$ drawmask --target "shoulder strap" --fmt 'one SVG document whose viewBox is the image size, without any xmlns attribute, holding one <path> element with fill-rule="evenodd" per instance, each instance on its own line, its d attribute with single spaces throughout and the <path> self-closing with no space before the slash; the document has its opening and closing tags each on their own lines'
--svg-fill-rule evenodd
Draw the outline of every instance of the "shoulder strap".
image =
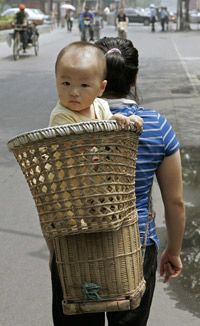
<svg viewBox="0 0 200 326">
<path fill-rule="evenodd" d="M 153 182 L 149 192 L 148 197 L 148 221 L 146 227 L 144 239 L 142 246 L 143 259 L 144 259 L 146 247 L 148 235 L 150 221 L 154 219 L 155 219 L 156 215 L 156 213 L 154 209 L 153 209 L 152 192 Z"/>
</svg>

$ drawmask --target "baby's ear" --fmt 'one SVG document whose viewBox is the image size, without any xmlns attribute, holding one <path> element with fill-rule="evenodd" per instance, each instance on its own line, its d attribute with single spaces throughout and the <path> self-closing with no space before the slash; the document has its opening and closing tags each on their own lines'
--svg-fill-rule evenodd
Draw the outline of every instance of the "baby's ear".
<svg viewBox="0 0 200 326">
<path fill-rule="evenodd" d="M 99 94 L 98 96 L 102 96 L 102 95 L 104 92 L 107 84 L 107 80 L 103 80 L 100 85 Z"/>
</svg>

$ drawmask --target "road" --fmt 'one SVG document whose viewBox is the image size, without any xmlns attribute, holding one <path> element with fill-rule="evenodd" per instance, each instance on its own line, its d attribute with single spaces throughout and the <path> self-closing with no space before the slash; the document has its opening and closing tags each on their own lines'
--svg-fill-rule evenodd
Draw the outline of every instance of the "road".
<svg viewBox="0 0 200 326">
<path fill-rule="evenodd" d="M 79 40 L 79 31 L 75 25 L 72 34 L 63 29 L 57 29 L 49 33 L 41 34 L 40 39 L 40 52 L 38 58 L 30 51 L 16 62 L 12 60 L 11 50 L 5 42 L 0 43 L 0 110 L 1 114 L 0 127 L 0 199 L 1 264 L 0 301 L 0 326 L 52 326 L 51 313 L 51 289 L 50 274 L 48 268 L 48 255 L 45 243 L 40 229 L 38 215 L 28 187 L 22 174 L 12 154 L 7 149 L 6 143 L 12 137 L 20 133 L 48 126 L 49 115 L 57 100 L 55 85 L 54 66 L 57 54 L 61 48 L 71 41 Z M 171 122 L 183 146 L 199 145 L 199 129 L 200 113 L 199 109 L 200 73 L 197 69 L 200 65 L 200 51 L 199 32 L 184 33 L 162 33 L 158 31 L 152 34 L 149 27 L 137 25 L 131 25 L 128 31 L 128 37 L 132 39 L 140 54 L 140 71 L 138 79 L 138 90 L 142 104 L 156 109 L 167 116 Z M 178 326 L 199 325 L 199 319 L 192 309 L 192 301 L 185 305 L 174 294 L 170 286 L 163 284 L 158 278 L 158 282 L 148 326 L 165 326 L 174 325 Z M 161 247 L 164 240 L 163 231 L 163 214 L 159 192 L 155 189 L 156 204 L 158 212 L 158 227 L 161 238 Z M 101 36 L 116 36 L 116 32 L 113 26 L 105 26 Z M 187 294 L 182 290 L 183 295 Z"/>
</svg>

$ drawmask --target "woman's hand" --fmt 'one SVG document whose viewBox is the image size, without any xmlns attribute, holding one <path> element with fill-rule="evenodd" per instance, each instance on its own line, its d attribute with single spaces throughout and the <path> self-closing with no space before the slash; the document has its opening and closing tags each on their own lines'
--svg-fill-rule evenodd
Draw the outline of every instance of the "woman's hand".
<svg viewBox="0 0 200 326">
<path fill-rule="evenodd" d="M 163 252 L 160 259 L 160 276 L 164 278 L 163 282 L 165 283 L 169 281 L 171 278 L 175 278 L 180 275 L 181 272 L 183 267 L 182 264 L 180 256 L 175 256 L 170 254 L 168 250 L 167 249 L 163 251 Z"/>
</svg>

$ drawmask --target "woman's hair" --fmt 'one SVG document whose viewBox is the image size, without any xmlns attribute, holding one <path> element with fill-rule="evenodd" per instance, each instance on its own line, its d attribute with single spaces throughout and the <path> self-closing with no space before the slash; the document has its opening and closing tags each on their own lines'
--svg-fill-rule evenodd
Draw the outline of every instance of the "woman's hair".
<svg viewBox="0 0 200 326">
<path fill-rule="evenodd" d="M 103 96 L 107 97 L 111 96 L 118 97 L 123 97 L 129 95 L 134 87 L 134 92 L 133 96 L 137 99 L 136 84 L 136 78 L 138 70 L 138 51 L 130 40 L 115 37 L 104 37 L 96 42 L 95 45 L 103 51 L 106 57 L 107 65 L 107 85 L 105 90 Z"/>
</svg>

